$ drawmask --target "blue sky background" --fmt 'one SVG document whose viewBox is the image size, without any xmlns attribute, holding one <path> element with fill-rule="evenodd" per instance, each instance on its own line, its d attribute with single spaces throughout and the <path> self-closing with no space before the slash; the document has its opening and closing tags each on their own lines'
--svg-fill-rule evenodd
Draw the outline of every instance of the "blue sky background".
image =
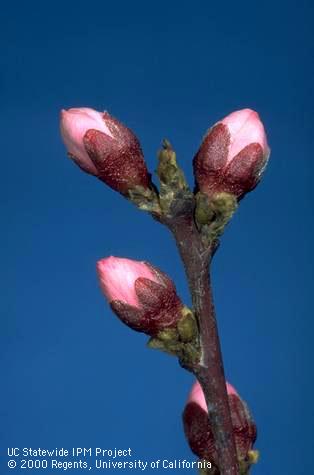
<svg viewBox="0 0 314 475">
<path fill-rule="evenodd" d="M 146 337 L 132 332 L 114 317 L 99 291 L 95 271 L 95 261 L 110 254 L 151 261 L 173 277 L 183 301 L 189 302 L 186 282 L 174 243 L 166 230 L 94 178 L 83 173 L 68 160 L 58 132 L 59 109 L 82 105 L 107 110 L 133 129 L 140 138 L 150 170 L 156 169 L 156 152 L 163 137 L 168 137 L 176 149 L 182 166 L 192 184 L 191 160 L 207 127 L 230 112 L 247 106 L 258 110 L 267 128 L 272 156 L 262 184 L 244 200 L 224 236 L 213 266 L 214 292 L 227 376 L 249 404 L 258 426 L 257 448 L 261 451 L 261 461 L 252 472 L 257 475 L 307 475 L 313 471 L 311 444 L 313 437 L 313 255 L 312 251 L 313 235 L 313 2 L 307 0 L 218 2 L 204 1 L 113 2 L 72 0 L 65 2 L 8 2 L 2 6 L 0 30 L 2 52 L 0 56 L 1 132 L 1 308 L 1 475 L 25 473 L 7 468 L 6 447 L 74 447 L 133 448 L 134 459 L 193 459 L 182 432 L 181 413 L 192 382 L 192 376 L 178 367 L 176 360 L 145 348 Z"/>
</svg>

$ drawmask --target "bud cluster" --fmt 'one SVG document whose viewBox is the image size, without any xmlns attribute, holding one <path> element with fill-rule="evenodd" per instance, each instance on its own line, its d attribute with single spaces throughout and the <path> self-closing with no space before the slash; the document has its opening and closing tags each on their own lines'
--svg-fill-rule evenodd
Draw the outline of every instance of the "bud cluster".
<svg viewBox="0 0 314 475">
<path fill-rule="evenodd" d="M 237 207 L 240 200 L 257 185 L 267 164 L 270 151 L 263 125 L 256 111 L 245 109 L 233 112 L 210 128 L 206 134 L 193 160 L 195 183 L 194 193 L 190 190 L 183 173 L 177 162 L 175 152 L 168 141 L 164 140 L 162 149 L 158 155 L 157 173 L 160 183 L 159 192 L 153 183 L 145 162 L 140 142 L 132 131 L 106 112 L 101 112 L 88 108 L 73 108 L 61 111 L 61 134 L 70 157 L 81 169 L 97 178 L 144 210 L 151 212 L 154 218 L 168 225 L 173 232 L 183 221 L 192 229 L 202 256 L 217 248 L 218 239 Z M 182 366 L 192 370 L 201 361 L 200 340 L 198 315 L 185 306 L 178 297 L 174 283 L 168 276 L 149 263 L 114 257 L 108 257 L 97 262 L 97 270 L 101 288 L 111 307 L 120 320 L 134 330 L 150 335 L 149 346 L 178 356 Z M 202 459 L 212 462 L 218 470 L 218 457 L 204 396 L 200 384 L 195 382 L 183 414 L 184 429 L 192 451 Z M 227 389 L 233 429 L 241 475 L 247 473 L 250 465 L 256 458 L 256 452 L 252 450 L 256 435 L 256 427 L 245 404 L 231 385 L 227 382 Z"/>
<path fill-rule="evenodd" d="M 146 165 L 140 143 L 134 133 L 107 112 L 101 112 L 88 108 L 74 108 L 61 111 L 61 133 L 69 155 L 84 171 L 97 177 L 106 184 L 132 201 L 140 208 L 151 212 L 156 216 L 166 215 L 177 206 L 177 201 L 191 195 L 182 171 L 177 164 L 175 153 L 168 141 L 164 141 L 163 148 L 159 154 L 159 163 L 157 171 L 160 182 L 160 190 L 158 195 Z M 215 240 L 223 230 L 236 208 L 237 202 L 257 185 L 265 168 L 270 153 L 263 124 L 255 110 L 243 109 L 230 114 L 210 128 L 193 160 L 193 165 L 196 185 L 195 206 L 195 221 L 205 241 L 209 242 Z"/>
</svg>

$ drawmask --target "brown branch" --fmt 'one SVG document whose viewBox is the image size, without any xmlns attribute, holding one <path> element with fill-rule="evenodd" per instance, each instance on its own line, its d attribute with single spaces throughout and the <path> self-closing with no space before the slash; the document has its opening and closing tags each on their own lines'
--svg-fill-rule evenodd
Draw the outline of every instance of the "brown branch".
<svg viewBox="0 0 314 475">
<path fill-rule="evenodd" d="M 213 434 L 218 455 L 218 460 L 220 475 L 238 475 L 239 472 L 229 406 L 221 351 L 209 276 L 209 268 L 211 259 L 218 245 L 214 243 L 207 246 L 203 243 L 193 218 L 194 202 L 194 197 L 185 195 L 178 199 L 171 208 L 171 212 L 159 220 L 170 229 L 174 236 L 186 271 L 195 314 L 199 324 L 201 357 L 200 362 L 189 369 L 194 373 L 202 387 L 208 408 L 208 415 Z"/>
</svg>

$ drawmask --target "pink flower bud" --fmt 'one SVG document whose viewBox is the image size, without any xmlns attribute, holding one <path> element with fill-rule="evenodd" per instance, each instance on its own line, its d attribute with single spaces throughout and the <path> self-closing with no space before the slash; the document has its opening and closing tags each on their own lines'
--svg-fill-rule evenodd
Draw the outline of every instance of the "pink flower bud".
<svg viewBox="0 0 314 475">
<path fill-rule="evenodd" d="M 138 140 L 132 131 L 116 120 L 106 112 L 102 113 L 89 108 L 78 108 L 61 111 L 61 134 L 66 147 L 71 158 L 85 171 L 96 176 L 113 189 L 123 194 L 127 194 L 128 190 L 137 186 L 148 188 L 150 184 L 150 176 L 147 170 L 142 151 Z"/>
<path fill-rule="evenodd" d="M 176 293 L 175 287 L 172 281 L 163 273 L 151 265 L 145 262 L 141 262 L 122 258 L 110 257 L 98 261 L 97 268 L 101 288 L 105 296 L 108 300 L 113 310 L 123 322 L 135 330 L 146 333 L 152 336 L 156 335 L 161 330 L 168 328 L 175 327 L 178 320 L 181 316 L 182 303 Z"/>
<path fill-rule="evenodd" d="M 193 386 L 183 413 L 183 419 L 185 434 L 191 449 L 196 455 L 213 463 L 217 466 L 218 457 L 211 428 L 208 418 L 208 411 L 204 395 L 200 385 L 197 381 Z M 256 426 L 252 419 L 247 407 L 231 384 L 226 383 L 232 420 L 237 453 L 239 460 L 246 460 L 249 450 L 251 450 L 256 438 Z"/>
<path fill-rule="evenodd" d="M 218 192 L 225 192 L 232 193 L 240 199 L 257 185 L 266 166 L 270 152 L 263 124 L 255 111 L 248 109 L 243 109 L 232 113 L 216 124 L 208 131 L 194 159 L 194 172 L 197 184 L 200 190 L 210 196 Z"/>
</svg>

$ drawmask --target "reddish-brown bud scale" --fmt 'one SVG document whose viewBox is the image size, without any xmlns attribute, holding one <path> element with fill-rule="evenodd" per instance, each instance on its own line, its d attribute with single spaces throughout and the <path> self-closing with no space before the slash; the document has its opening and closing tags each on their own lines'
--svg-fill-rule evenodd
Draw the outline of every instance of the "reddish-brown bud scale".
<svg viewBox="0 0 314 475">
<path fill-rule="evenodd" d="M 144 159 L 140 144 L 136 136 L 128 129 L 107 113 L 104 113 L 104 119 L 109 130 L 114 138 L 113 140 L 105 134 L 97 130 L 91 130 L 87 131 L 83 139 L 86 150 L 89 156 L 97 169 L 99 178 L 109 186 L 122 194 L 126 194 L 128 190 L 140 185 L 147 189 L 150 185 L 150 177 Z"/>
<path fill-rule="evenodd" d="M 229 403 L 231 414 L 233 427 L 236 446 L 239 459 L 244 460 L 251 449 L 257 437 L 257 433 L 256 426 L 245 402 L 241 400 L 239 396 L 235 394 L 229 394 Z"/>
</svg>

